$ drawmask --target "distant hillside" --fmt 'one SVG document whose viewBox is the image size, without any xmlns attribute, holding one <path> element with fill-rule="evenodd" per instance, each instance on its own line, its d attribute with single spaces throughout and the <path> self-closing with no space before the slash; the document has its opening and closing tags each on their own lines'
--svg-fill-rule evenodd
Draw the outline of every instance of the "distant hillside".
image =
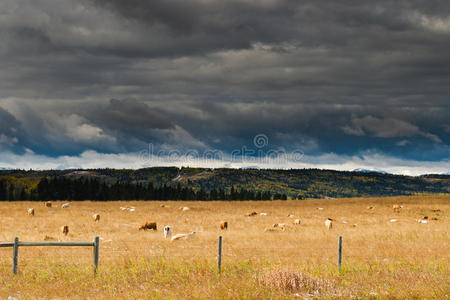
<svg viewBox="0 0 450 300">
<path fill-rule="evenodd" d="M 61 177 L 68 179 L 79 179 L 94 178 L 99 182 L 111 185 L 118 182 L 145 186 L 151 183 L 156 187 L 167 186 L 175 186 L 191 187 L 195 191 L 202 190 L 208 192 L 212 190 L 221 190 L 230 191 L 232 187 L 257 192 L 269 191 L 273 194 L 285 194 L 290 198 L 354 197 L 365 196 L 381 196 L 441 193 L 450 193 L 450 175 L 426 175 L 417 177 L 405 176 L 363 171 L 359 172 L 348 172 L 328 170 L 310 169 L 277 170 L 265 169 L 212 169 L 164 167 L 156 167 L 135 170 L 121 169 L 57 170 L 38 171 L 10 170 L 0 170 L 0 178 L 14 183 L 16 188 L 25 188 L 29 190 L 36 187 L 39 181 L 44 177 L 48 178 Z"/>
</svg>

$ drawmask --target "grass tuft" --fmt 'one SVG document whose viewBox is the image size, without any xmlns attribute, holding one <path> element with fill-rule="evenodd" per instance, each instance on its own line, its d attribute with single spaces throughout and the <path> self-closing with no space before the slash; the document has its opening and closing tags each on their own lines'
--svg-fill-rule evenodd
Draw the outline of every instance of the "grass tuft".
<svg viewBox="0 0 450 300">
<path fill-rule="evenodd" d="M 259 283 L 270 288 L 292 293 L 302 293 L 317 294 L 325 291 L 329 292 L 335 289 L 335 285 L 329 280 L 321 278 L 318 279 L 307 276 L 301 272 L 287 269 L 275 269 L 268 271 L 261 274 L 258 279 Z"/>
</svg>

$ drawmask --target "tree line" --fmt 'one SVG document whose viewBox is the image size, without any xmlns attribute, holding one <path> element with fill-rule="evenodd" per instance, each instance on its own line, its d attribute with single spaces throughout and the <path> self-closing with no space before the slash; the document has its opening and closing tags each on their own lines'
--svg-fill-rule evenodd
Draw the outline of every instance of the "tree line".
<svg viewBox="0 0 450 300">
<path fill-rule="evenodd" d="M 286 194 L 277 193 L 273 194 L 269 191 L 252 191 L 244 188 L 238 189 L 232 187 L 228 190 L 220 189 L 214 189 L 207 191 L 177 184 L 176 186 L 165 185 L 159 186 L 154 186 L 153 183 L 144 184 L 140 183 L 136 184 L 118 181 L 112 184 L 108 184 L 97 179 L 93 178 L 85 178 L 71 179 L 64 177 L 54 177 L 49 179 L 45 177 L 39 181 L 36 188 L 28 190 L 24 187 L 17 187 L 13 184 L 3 179 L 0 180 L 0 201 L 34 200 L 37 201 L 60 200 L 69 200 L 73 201 L 82 200 L 107 201 L 116 200 L 198 200 L 202 201 L 213 200 L 287 200 Z"/>
</svg>

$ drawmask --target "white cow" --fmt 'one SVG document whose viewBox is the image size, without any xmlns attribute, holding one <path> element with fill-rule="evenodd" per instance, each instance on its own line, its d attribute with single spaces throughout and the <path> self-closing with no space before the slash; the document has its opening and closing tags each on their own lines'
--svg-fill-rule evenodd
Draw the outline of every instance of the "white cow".
<svg viewBox="0 0 450 300">
<path fill-rule="evenodd" d="M 70 207 L 70 203 L 65 203 L 61 205 L 61 208 L 69 208 Z"/>
<path fill-rule="evenodd" d="M 326 228 L 330 230 L 331 228 L 332 230 L 332 223 L 333 219 L 329 218 L 325 221 L 325 224 Z"/>
<path fill-rule="evenodd" d="M 33 216 L 35 215 L 35 211 L 34 208 L 29 208 L 28 211 L 28 215 Z"/>
<path fill-rule="evenodd" d="M 171 227 L 167 225 L 167 226 L 164 227 L 164 236 L 166 239 L 170 239 L 172 236 L 172 231 Z"/>
<path fill-rule="evenodd" d="M 178 234 L 174 235 L 171 239 L 171 241 L 181 240 L 185 240 L 193 238 L 195 236 L 195 232 L 193 230 L 193 232 L 186 234 Z"/>
</svg>

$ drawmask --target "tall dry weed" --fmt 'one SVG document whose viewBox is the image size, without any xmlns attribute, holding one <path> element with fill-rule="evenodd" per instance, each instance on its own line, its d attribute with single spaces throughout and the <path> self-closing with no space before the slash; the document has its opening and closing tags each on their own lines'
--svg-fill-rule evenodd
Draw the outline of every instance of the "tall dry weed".
<svg viewBox="0 0 450 300">
<path fill-rule="evenodd" d="M 274 270 L 267 271 L 259 275 L 258 280 L 259 284 L 269 287 L 269 288 L 281 290 L 285 292 L 295 293 L 305 293 L 316 294 L 324 292 L 329 292 L 335 289 L 335 285 L 329 280 L 321 278 L 318 279 L 307 276 L 301 272 L 287 269 L 272 269 Z"/>
</svg>

